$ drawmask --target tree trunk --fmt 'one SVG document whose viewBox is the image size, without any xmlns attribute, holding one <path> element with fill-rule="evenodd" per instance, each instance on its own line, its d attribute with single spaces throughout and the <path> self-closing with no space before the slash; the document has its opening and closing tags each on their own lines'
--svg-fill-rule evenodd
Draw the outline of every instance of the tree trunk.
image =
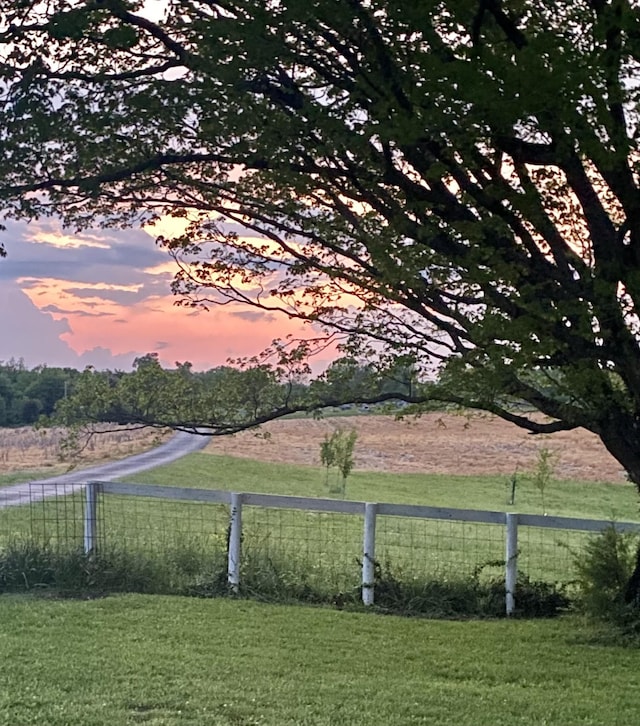
<svg viewBox="0 0 640 726">
<path fill-rule="evenodd" d="M 605 425 L 597 432 L 608 451 L 612 454 L 625 470 L 628 477 L 636 486 L 640 494 L 640 424 L 634 417 L 627 415 L 621 415 L 607 421 Z"/>
<path fill-rule="evenodd" d="M 636 564 L 633 572 L 627 584 L 624 595 L 625 603 L 634 605 L 636 607 L 640 607 L 640 545 L 638 548 L 636 559 Z"/>
<path fill-rule="evenodd" d="M 625 470 L 628 478 L 633 482 L 640 493 L 640 427 L 637 419 L 628 416 L 624 416 L 608 422 L 606 428 L 600 432 L 600 437 L 608 451 L 612 454 Z M 635 567 L 625 589 L 624 596 L 625 602 L 640 608 L 640 545 L 637 552 Z"/>
</svg>

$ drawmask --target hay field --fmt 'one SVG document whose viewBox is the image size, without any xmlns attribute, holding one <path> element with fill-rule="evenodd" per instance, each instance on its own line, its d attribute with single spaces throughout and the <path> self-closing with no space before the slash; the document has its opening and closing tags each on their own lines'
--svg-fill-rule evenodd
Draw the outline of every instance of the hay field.
<svg viewBox="0 0 640 726">
<path fill-rule="evenodd" d="M 319 465 L 320 442 L 338 427 L 345 429 L 355 428 L 358 433 L 355 454 L 357 470 L 409 473 L 433 473 L 466 475 L 489 474 L 511 474 L 515 469 L 521 472 L 534 470 L 538 451 L 543 445 L 557 454 L 555 474 L 557 478 L 616 482 L 625 480 L 621 467 L 605 449 L 596 436 L 582 429 L 545 436 L 534 436 L 496 417 L 481 414 L 461 415 L 442 413 L 428 413 L 417 419 L 396 420 L 393 416 L 371 415 L 290 419 L 273 421 L 258 430 L 214 439 L 204 451 L 261 461 Z M 151 429 L 123 429 L 93 436 L 79 457 L 70 462 L 61 461 L 61 442 L 64 430 L 23 428 L 0 430 L 0 475 L 20 471 L 49 471 L 53 475 L 67 470 L 71 465 L 84 466 L 124 457 L 147 450 L 172 434 Z"/>
<path fill-rule="evenodd" d="M 460 415 L 441 413 L 428 413 L 417 419 L 396 420 L 393 416 L 369 415 L 315 419 L 291 419 L 274 421 L 262 427 L 258 435 L 254 432 L 244 432 L 233 436 L 214 439 L 204 452 L 275 462 L 320 465 L 320 442 L 338 427 L 345 429 L 356 428 L 358 435 L 355 451 L 356 470 L 471 475 L 486 474 L 511 474 L 515 469 L 521 472 L 534 470 L 539 448 L 544 446 L 557 453 L 555 473 L 557 478 L 616 482 L 625 480 L 620 464 L 609 454 L 596 436 L 582 429 L 545 436 L 534 436 L 496 417 L 482 414 Z"/>
</svg>

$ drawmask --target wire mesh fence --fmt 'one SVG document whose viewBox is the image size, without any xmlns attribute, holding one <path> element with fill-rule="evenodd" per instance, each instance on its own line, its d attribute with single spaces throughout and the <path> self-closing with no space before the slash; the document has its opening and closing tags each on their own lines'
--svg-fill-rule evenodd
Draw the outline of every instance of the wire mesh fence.
<svg viewBox="0 0 640 726">
<path fill-rule="evenodd" d="M 553 528 L 542 528 L 527 526 L 520 526 L 518 537 L 519 547 L 518 568 L 533 580 L 571 584 L 578 575 L 576 562 L 585 551 L 586 543 L 594 536 L 594 532 Z"/>
<path fill-rule="evenodd" d="M 271 592 L 282 591 L 305 593 L 316 598 L 328 597 L 332 594 L 357 590 L 361 582 L 362 534 L 362 516 L 340 513 L 246 507 L 243 511 L 242 565 L 241 580 L 246 588 L 255 591 L 267 589 Z"/>
<path fill-rule="evenodd" d="M 263 495 L 236 495 L 226 492 L 108 483 L 87 485 L 98 496 L 94 515 L 87 508 L 86 492 L 76 485 L 34 486 L 9 503 L 0 504 L 0 551 L 28 542 L 54 554 L 92 555 L 90 567 L 85 566 L 83 577 L 116 589 L 214 594 L 227 590 L 231 580 L 230 541 L 234 524 L 241 554 L 235 581 L 243 591 L 263 597 L 290 597 L 324 601 L 356 596 L 362 587 L 380 589 L 432 582 L 493 582 L 505 579 L 507 523 L 504 513 L 444 510 L 396 505 L 377 505 L 373 535 L 374 553 L 362 549 L 367 540 L 365 503 Z M 590 537 L 607 523 L 523 515 L 517 531 L 517 575 L 536 581 L 566 585 L 576 579 L 576 562 Z M 374 582 L 366 582 L 366 559 L 372 559 Z M 31 568 L 28 581 L 49 575 Z M 234 521 L 234 508 L 242 501 L 242 518 Z M 586 527 L 592 532 L 564 527 Z"/>
<path fill-rule="evenodd" d="M 397 517 L 393 516 L 379 516 L 376 527 L 376 558 L 386 569 L 400 572 L 407 578 L 469 578 L 481 568 L 495 562 L 504 560 L 504 526 L 485 523 Z"/>
<path fill-rule="evenodd" d="M 81 547 L 83 542 L 85 497 L 83 486 L 56 483 L 44 485 L 31 484 L 14 492 L 10 496 L 0 500 L 0 545 L 5 545 L 9 542 L 26 540 L 56 548 Z"/>
</svg>

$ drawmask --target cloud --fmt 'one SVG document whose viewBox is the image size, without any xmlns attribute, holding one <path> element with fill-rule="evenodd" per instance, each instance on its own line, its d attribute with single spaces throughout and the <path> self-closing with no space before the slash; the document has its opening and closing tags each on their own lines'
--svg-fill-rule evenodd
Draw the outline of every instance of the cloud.
<svg viewBox="0 0 640 726">
<path fill-rule="evenodd" d="M 77 367 L 84 368 L 90 365 L 99 370 L 107 369 L 116 370 L 131 370 L 134 359 L 141 355 L 133 352 L 115 355 L 110 349 L 98 346 L 84 352 L 78 356 L 79 366 Z"/>
<path fill-rule="evenodd" d="M 130 368 L 136 353 L 115 355 L 108 349 L 95 349 L 79 354 L 61 337 L 74 332 L 66 316 L 58 320 L 54 319 L 51 313 L 41 310 L 30 300 L 29 296 L 16 285 L 4 284 L 0 290 L 0 329 L 3 333 L 0 337 L 0 360 L 23 359 L 26 366 L 33 367 L 42 364 L 53 366 L 80 368 L 90 365 L 100 368 L 117 366 Z"/>
<path fill-rule="evenodd" d="M 273 313 L 258 311 L 236 311 L 228 313 L 233 317 L 239 318 L 248 322 L 261 322 L 265 323 L 274 321 L 276 317 Z"/>
<path fill-rule="evenodd" d="M 172 276 L 171 267 L 166 265 L 170 260 L 166 252 L 152 243 L 148 235 L 140 230 L 91 230 L 82 234 L 86 240 L 92 240 L 92 245 L 66 245 L 45 244 L 33 240 L 31 234 L 33 228 L 37 235 L 49 235 L 53 238 L 70 235 L 60 232 L 59 223 L 54 220 L 47 220 L 36 225 L 8 220 L 4 222 L 7 229 L 1 236 L 9 255 L 0 263 L 0 279 L 16 281 L 20 279 L 55 279 L 91 285 L 107 281 L 114 284 L 143 286 L 147 283 L 152 289 L 159 279 L 167 290 Z"/>
<path fill-rule="evenodd" d="M 108 249 L 109 245 L 102 239 L 93 235 L 85 233 L 76 233 L 74 236 L 63 233 L 61 228 L 53 229 L 44 228 L 40 225 L 32 223 L 30 227 L 30 240 L 37 244 L 46 244 L 56 247 L 69 247 L 73 248 L 90 247 L 101 249 Z"/>
<path fill-rule="evenodd" d="M 43 312 L 48 312 L 63 315 L 73 315 L 85 317 L 112 317 L 112 313 L 100 312 L 90 312 L 76 309 L 74 310 L 69 309 L 67 310 L 60 308 L 55 305 L 48 305 L 39 309 Z"/>
<path fill-rule="evenodd" d="M 105 301 L 109 301 L 124 305 L 130 304 L 140 299 L 139 288 L 118 285 L 110 286 L 101 286 L 94 285 L 87 287 L 81 287 L 71 286 L 64 288 L 64 292 L 82 300 L 86 298 L 93 300 L 97 299 Z"/>
<path fill-rule="evenodd" d="M 274 314 L 235 306 L 219 307 L 212 305 L 209 311 L 177 306 L 169 288 L 175 266 L 165 251 L 155 245 L 146 232 L 139 230 L 90 230 L 80 235 L 78 244 L 66 239 L 76 236 L 61 228 L 55 220 L 42 220 L 33 228 L 25 223 L 7 220 L 7 232 L 0 232 L 0 240 L 5 242 L 9 256 L 0 262 L 0 359 L 23 358 L 29 367 L 43 363 L 80 368 L 90 365 L 100 368 L 129 369 L 134 358 L 158 350 L 165 365 L 172 365 L 175 360 L 190 360 L 198 370 L 224 364 L 227 358 L 250 356 L 269 346 L 273 339 L 287 335 L 302 336 L 308 331 L 298 321 Z M 40 241 L 29 238 L 33 230 Z"/>
</svg>

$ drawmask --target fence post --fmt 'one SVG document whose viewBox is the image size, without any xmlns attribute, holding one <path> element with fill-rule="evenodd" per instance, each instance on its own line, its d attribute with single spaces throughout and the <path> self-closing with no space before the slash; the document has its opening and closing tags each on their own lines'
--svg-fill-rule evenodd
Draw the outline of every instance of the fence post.
<svg viewBox="0 0 640 726">
<path fill-rule="evenodd" d="M 506 601 L 506 615 L 509 616 L 513 614 L 515 607 L 515 595 L 517 579 L 518 537 L 518 514 L 514 513 L 506 513 L 506 539 L 505 554 L 506 566 L 505 579 Z"/>
<path fill-rule="evenodd" d="M 241 547 L 242 531 L 242 494 L 233 492 L 231 495 L 231 507 L 229 531 L 228 554 L 228 583 L 232 591 L 237 593 L 239 589 L 240 581 Z"/>
<path fill-rule="evenodd" d="M 97 515 L 98 493 L 100 485 L 96 482 L 88 482 L 85 486 L 84 530 L 84 535 L 83 548 L 85 554 L 89 554 L 95 550 L 97 542 Z"/>
<path fill-rule="evenodd" d="M 374 604 L 375 563 L 375 536 L 377 504 L 373 503 L 365 503 L 363 547 L 362 570 L 362 600 L 364 605 L 368 606 Z"/>
</svg>

